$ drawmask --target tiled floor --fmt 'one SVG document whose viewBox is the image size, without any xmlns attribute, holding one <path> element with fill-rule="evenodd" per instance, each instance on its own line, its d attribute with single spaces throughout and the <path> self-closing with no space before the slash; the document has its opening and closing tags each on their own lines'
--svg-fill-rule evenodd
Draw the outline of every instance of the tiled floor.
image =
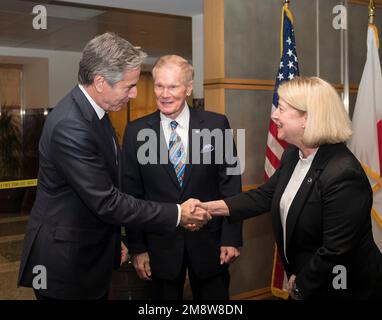
<svg viewBox="0 0 382 320">
<path fill-rule="evenodd" d="M 7 260 L 9 262 L 17 262 L 19 261 L 23 243 L 23 239 L 20 240 L 12 241 L 11 241 L 0 243 L 0 252 L 1 256 Z"/>
<path fill-rule="evenodd" d="M 21 253 L 26 225 L 28 221 L 28 216 L 0 215 L 0 300 L 35 300 L 33 291 L 29 288 L 17 287 L 17 280 L 19 268 L 19 260 Z M 147 294 L 147 283 L 143 283 L 138 279 L 132 267 L 129 273 L 121 271 L 114 273 L 110 296 L 111 299 L 144 299 Z M 192 299 L 191 289 L 187 280 L 184 292 L 184 300 Z M 131 277 L 129 282 L 125 279 L 128 273 Z M 131 291 L 135 292 L 132 297 L 130 297 Z M 121 269 L 126 269 L 126 267 Z"/>
<path fill-rule="evenodd" d="M 27 220 L 28 220 L 28 216 L 4 215 L 0 215 L 0 300 L 34 300 L 34 295 L 32 289 L 26 288 L 17 288 L 17 279 L 19 268 L 19 260 L 21 252 Z"/>
<path fill-rule="evenodd" d="M 11 215 L 4 215 L 0 214 L 0 300 L 31 300 L 35 299 L 32 289 L 20 287 L 17 287 L 17 280 L 19 268 L 19 261 L 21 253 L 26 226 L 29 216 Z M 113 276 L 113 281 L 110 294 L 112 299 L 128 299 L 127 295 L 130 291 L 134 291 L 134 299 L 144 299 L 147 295 L 147 284 L 138 279 L 132 268 L 129 273 L 131 278 L 129 282 L 130 286 L 127 287 L 127 280 L 123 278 L 127 276 L 128 272 L 115 272 Z M 185 290 L 185 298 L 190 300 L 191 294 L 190 289 L 187 282 Z"/>
<path fill-rule="evenodd" d="M 11 218 L 1 219 L 0 217 L 0 237 L 8 236 L 13 235 L 17 235 L 24 234 L 27 222 L 26 220 L 18 220 L 21 218 L 17 216 L 16 221 L 12 221 Z"/>
</svg>

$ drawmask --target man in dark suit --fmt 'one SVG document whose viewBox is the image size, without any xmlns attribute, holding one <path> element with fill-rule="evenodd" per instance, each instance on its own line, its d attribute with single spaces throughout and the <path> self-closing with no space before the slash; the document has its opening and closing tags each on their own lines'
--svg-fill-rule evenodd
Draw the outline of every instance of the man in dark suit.
<svg viewBox="0 0 382 320">
<path fill-rule="evenodd" d="M 189 198 L 196 198 L 204 201 L 237 194 L 241 191 L 241 175 L 227 175 L 228 163 L 224 160 L 219 164 L 214 161 L 224 154 L 224 140 L 215 139 L 199 147 L 196 140 L 203 131 L 218 131 L 224 136 L 225 130 L 230 128 L 226 117 L 215 113 L 189 109 L 185 98 L 191 95 L 193 82 L 193 68 L 184 58 L 174 55 L 161 57 L 153 67 L 154 88 L 158 111 L 128 124 L 123 141 L 123 190 L 139 198 L 154 201 L 181 202 Z M 130 253 L 134 253 L 134 265 L 140 278 L 152 281 L 152 299 L 182 299 L 187 269 L 194 299 L 229 299 L 229 277 L 228 266 L 240 253 L 238 249 L 242 244 L 242 223 L 229 225 L 224 219 L 218 218 L 210 222 L 197 232 L 191 232 L 181 227 L 170 233 L 164 234 L 127 230 L 127 243 Z M 154 146 L 155 161 L 147 163 L 142 150 Z M 149 141 L 142 141 L 145 134 L 149 137 Z M 205 154 L 212 162 L 203 159 Z"/>
<path fill-rule="evenodd" d="M 192 200 L 182 205 L 148 202 L 138 200 L 118 190 L 119 183 L 120 153 L 116 136 L 107 115 L 108 111 L 117 111 L 131 98 L 135 98 L 137 94 L 136 86 L 140 73 L 140 67 L 146 55 L 132 46 L 129 42 L 110 32 L 94 38 L 85 46 L 79 66 L 79 84 L 57 104 L 45 123 L 39 146 L 40 161 L 37 194 L 26 233 L 21 261 L 18 284 L 23 286 L 34 287 L 37 299 L 101 299 L 106 297 L 109 288 L 113 266 L 119 266 L 121 256 L 120 225 L 126 225 L 132 228 L 141 228 L 146 231 L 172 232 L 179 223 L 185 226 L 192 223 L 197 229 L 208 216 L 202 209 L 195 209 L 196 201 Z"/>
</svg>

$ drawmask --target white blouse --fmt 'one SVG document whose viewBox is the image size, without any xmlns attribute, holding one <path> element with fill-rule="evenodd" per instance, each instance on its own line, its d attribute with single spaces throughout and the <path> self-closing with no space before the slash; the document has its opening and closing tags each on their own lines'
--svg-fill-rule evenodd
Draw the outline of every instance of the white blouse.
<svg viewBox="0 0 382 320">
<path fill-rule="evenodd" d="M 303 158 L 303 155 L 301 151 L 299 151 L 299 156 L 300 158 L 296 166 L 286 188 L 285 189 L 280 201 L 280 215 L 283 232 L 283 236 L 284 252 L 286 260 L 289 262 L 286 255 L 286 222 L 289 209 L 297 192 L 299 189 L 306 175 L 310 168 L 314 158 L 317 152 L 318 147 L 313 153 L 306 158 Z"/>
</svg>

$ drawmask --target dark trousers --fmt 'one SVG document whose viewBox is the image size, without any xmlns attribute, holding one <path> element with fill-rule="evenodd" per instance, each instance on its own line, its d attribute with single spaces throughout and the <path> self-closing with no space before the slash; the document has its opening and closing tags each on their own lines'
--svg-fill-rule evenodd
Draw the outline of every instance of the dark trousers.
<svg viewBox="0 0 382 320">
<path fill-rule="evenodd" d="M 194 300 L 229 300 L 229 284 L 230 278 L 228 268 L 228 266 L 223 265 L 220 273 L 208 278 L 200 278 L 194 271 L 188 260 L 187 254 L 185 253 L 181 270 L 178 276 L 173 280 L 160 279 L 154 276 L 153 274 L 151 283 L 152 297 L 153 300 L 183 300 L 183 291 L 186 275 L 186 271 L 188 270 L 189 281 L 191 286 L 192 294 Z"/>
<path fill-rule="evenodd" d="M 39 290 L 34 290 L 34 295 L 35 293 L 36 300 L 57 300 L 55 299 L 44 296 L 40 294 Z"/>
<path fill-rule="evenodd" d="M 58 299 L 57 299 L 45 296 L 41 294 L 39 290 L 34 290 L 35 295 L 37 300 L 41 300 L 46 301 L 44 300 L 51 301 L 60 300 Z M 98 299 L 92 299 L 96 301 L 103 300 L 108 300 L 108 292 L 106 295 Z M 69 298 L 68 300 L 70 300 Z"/>
</svg>

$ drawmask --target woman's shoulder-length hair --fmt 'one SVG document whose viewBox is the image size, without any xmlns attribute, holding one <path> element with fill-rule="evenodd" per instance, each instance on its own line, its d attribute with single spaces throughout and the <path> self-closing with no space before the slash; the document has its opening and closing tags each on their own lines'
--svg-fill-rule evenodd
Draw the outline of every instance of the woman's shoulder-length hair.
<svg viewBox="0 0 382 320">
<path fill-rule="evenodd" d="M 290 106 L 307 115 L 307 120 L 302 141 L 307 147 L 317 147 L 324 144 L 333 144 L 347 141 L 352 136 L 351 122 L 340 97 L 332 85 L 320 78 L 316 77 L 297 77 L 280 85 L 278 91 L 279 97 L 289 104 Z"/>
</svg>

